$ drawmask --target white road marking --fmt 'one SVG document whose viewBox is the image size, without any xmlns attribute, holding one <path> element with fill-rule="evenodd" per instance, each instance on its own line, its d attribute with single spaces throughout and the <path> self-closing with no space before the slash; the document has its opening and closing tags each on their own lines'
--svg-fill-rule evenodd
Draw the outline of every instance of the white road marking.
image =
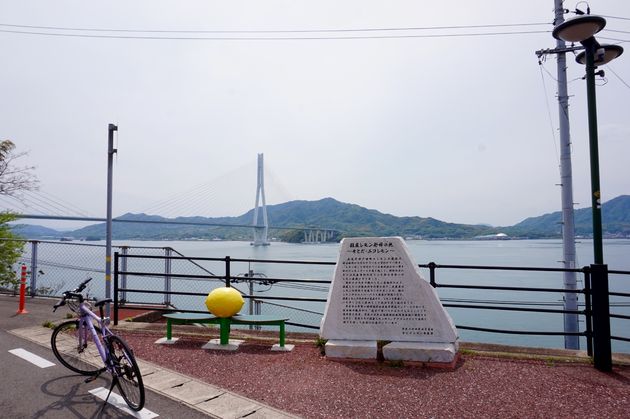
<svg viewBox="0 0 630 419">
<path fill-rule="evenodd" d="M 22 348 L 18 348 L 7 351 L 41 368 L 45 368 L 50 367 L 55 365 L 55 364 L 45 359 Z"/>
<path fill-rule="evenodd" d="M 122 397 L 114 392 L 112 392 L 108 399 L 108 403 L 117 408 L 137 418 L 144 419 L 148 419 L 158 417 L 159 415 L 145 408 L 139 411 L 134 411 L 130 409 Z M 88 391 L 92 394 L 102 400 L 106 400 L 109 389 L 103 387 L 99 387 Z"/>
</svg>

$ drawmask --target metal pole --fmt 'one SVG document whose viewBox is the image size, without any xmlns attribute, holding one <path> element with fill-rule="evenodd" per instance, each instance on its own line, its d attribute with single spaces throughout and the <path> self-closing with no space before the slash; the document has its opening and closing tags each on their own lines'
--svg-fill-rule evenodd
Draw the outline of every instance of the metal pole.
<svg viewBox="0 0 630 419">
<path fill-rule="evenodd" d="M 604 264 L 591 264 L 593 319 L 593 359 L 595 368 L 601 371 L 608 372 L 612 371 L 611 331 L 610 326 L 609 300 L 608 277 L 608 267 Z"/>
<path fill-rule="evenodd" d="M 599 174 L 598 135 L 595 84 L 595 53 L 599 46 L 595 39 L 591 39 L 583 42 L 586 52 L 586 73 L 589 137 L 592 201 L 593 229 L 594 262 L 591 266 L 594 346 L 594 365 L 598 370 L 609 372 L 612 368 L 609 298 L 608 269 L 604 263 L 603 251 L 600 181 Z"/>
<path fill-rule="evenodd" d="M 38 266 L 37 268 L 38 254 L 37 255 L 38 247 L 38 241 L 32 241 L 31 258 L 31 268 L 30 291 L 30 296 L 33 297 L 36 295 L 37 286 Z"/>
<path fill-rule="evenodd" d="M 231 282 L 231 274 L 230 270 L 231 260 L 230 256 L 226 256 L 225 259 L 225 284 L 226 288 L 231 286 L 230 280 Z"/>
<path fill-rule="evenodd" d="M 557 72 L 560 150 L 561 200 L 562 210 L 563 258 L 564 269 L 574 269 L 576 265 L 576 255 L 574 219 L 571 146 L 568 105 L 569 100 L 567 84 L 565 42 L 557 39 L 556 43 L 557 55 Z M 579 333 L 578 314 L 564 313 L 564 332 L 569 333 Z M 564 295 L 564 310 L 578 311 L 578 294 L 567 291 Z M 576 272 L 563 272 L 564 286 L 565 290 L 577 290 Z M 554 0 L 555 6 L 555 15 L 554 26 L 561 24 L 564 20 L 563 0 Z M 579 336 L 565 336 L 565 349 L 579 349 Z"/>
<path fill-rule="evenodd" d="M 127 294 L 126 290 L 127 286 L 127 275 L 128 274 L 124 273 L 120 275 L 120 286 L 123 290 L 120 295 L 120 302 L 123 304 L 127 302 Z M 129 248 L 126 246 L 121 246 L 121 259 L 120 263 L 122 272 L 128 272 L 128 256 L 127 258 Z M 117 274 L 117 272 L 114 273 Z"/>
<path fill-rule="evenodd" d="M 248 286 L 248 292 L 250 299 L 249 297 L 248 306 L 248 314 L 253 316 L 254 312 L 254 286 L 253 277 L 254 273 L 252 269 L 250 268 L 248 272 L 248 279 L 249 277 Z M 252 330 L 254 329 L 254 325 L 250 325 L 248 329 Z"/>
<path fill-rule="evenodd" d="M 592 202 L 593 243 L 594 249 L 594 264 L 604 264 L 603 251 L 601 205 L 601 199 L 599 169 L 598 136 L 595 82 L 595 66 L 594 61 L 597 44 L 593 38 L 591 42 L 584 42 L 586 53 L 586 75 L 587 95 L 588 113 L 590 159 Z"/>
<path fill-rule="evenodd" d="M 592 326 L 593 322 L 592 315 L 592 297 L 591 274 L 590 268 L 584 266 L 583 270 L 584 276 L 584 288 L 585 308 L 584 312 L 585 316 L 586 332 L 586 337 L 587 355 L 592 358 L 593 354 L 593 337 Z"/>
<path fill-rule="evenodd" d="M 168 248 L 164 248 L 165 252 L 165 269 L 164 290 L 165 294 L 164 295 L 164 305 L 168 307 L 171 303 L 171 285 L 172 261 L 170 258 L 172 255 L 172 248 L 166 247 Z"/>
<path fill-rule="evenodd" d="M 249 269 L 248 276 L 249 277 L 248 286 L 249 295 L 248 312 L 249 316 L 254 314 L 254 286 L 253 277 L 254 273 L 253 270 Z"/>
<path fill-rule="evenodd" d="M 113 156 L 117 151 L 113 146 L 113 142 L 114 132 L 118 129 L 116 125 L 112 124 L 108 124 L 108 161 L 107 184 L 107 189 L 106 240 L 105 275 L 105 298 L 111 298 L 111 258 L 112 236 L 112 194 L 113 172 Z M 110 316 L 110 306 L 108 303 L 105 307 L 105 316 Z"/>
<path fill-rule="evenodd" d="M 113 321 L 115 326 L 118 325 L 119 303 L 119 294 L 118 290 L 119 286 L 119 253 L 115 251 L 114 258 L 114 292 L 113 296 L 114 302 L 114 312 Z"/>
</svg>

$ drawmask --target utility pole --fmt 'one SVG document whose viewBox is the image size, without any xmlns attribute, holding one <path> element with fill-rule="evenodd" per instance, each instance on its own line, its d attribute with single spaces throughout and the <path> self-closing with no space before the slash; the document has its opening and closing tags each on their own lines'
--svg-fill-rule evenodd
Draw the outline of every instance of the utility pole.
<svg viewBox="0 0 630 419">
<path fill-rule="evenodd" d="M 105 282 L 105 298 L 111 298 L 111 270 L 112 226 L 112 199 L 113 167 L 113 155 L 118 151 L 113 147 L 114 132 L 118 130 L 117 126 L 113 124 L 108 124 L 108 160 L 107 183 L 107 203 L 106 226 L 106 233 Z M 105 305 L 106 316 L 110 316 L 110 304 Z"/>
<path fill-rule="evenodd" d="M 569 98 L 567 85 L 566 62 L 566 46 L 564 40 L 556 40 L 557 60 L 558 99 L 559 117 L 561 194 L 562 217 L 563 253 L 563 264 L 565 269 L 574 269 L 576 265 L 576 251 L 575 242 L 573 189 L 570 133 L 568 107 Z M 569 291 L 564 294 L 564 310 L 578 311 L 577 293 L 571 292 L 577 289 L 576 272 L 563 272 L 564 288 Z M 578 314 L 564 313 L 564 332 L 569 333 L 579 333 Z M 554 0 L 555 12 L 554 27 L 564 22 L 564 15 L 563 0 Z M 565 336 L 565 349 L 579 349 L 579 336 Z"/>
</svg>

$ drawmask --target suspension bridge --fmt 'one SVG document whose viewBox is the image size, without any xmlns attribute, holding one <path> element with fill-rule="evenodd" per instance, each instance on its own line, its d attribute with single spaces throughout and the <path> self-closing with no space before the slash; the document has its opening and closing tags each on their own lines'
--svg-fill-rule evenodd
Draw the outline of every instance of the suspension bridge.
<svg viewBox="0 0 630 419">
<path fill-rule="evenodd" d="M 257 181 L 255 205 L 253 212 L 253 219 L 251 224 L 185 220 L 172 220 L 168 219 L 158 220 L 127 219 L 123 217 L 112 218 L 112 223 L 159 224 L 232 228 L 241 228 L 252 229 L 252 246 L 266 246 L 270 244 L 268 235 L 270 229 L 281 231 L 303 231 L 303 243 L 321 243 L 331 240 L 339 235 L 339 231 L 332 228 L 313 226 L 274 226 L 269 224 L 265 192 L 264 171 L 264 154 L 258 154 L 257 163 Z M 17 218 L 22 219 L 71 221 L 84 222 L 107 222 L 105 217 L 76 216 L 59 214 L 33 214 L 17 212 Z M 56 200 L 47 199 L 54 203 L 54 207 L 59 211 L 59 209 L 71 212 L 70 208 Z"/>
</svg>

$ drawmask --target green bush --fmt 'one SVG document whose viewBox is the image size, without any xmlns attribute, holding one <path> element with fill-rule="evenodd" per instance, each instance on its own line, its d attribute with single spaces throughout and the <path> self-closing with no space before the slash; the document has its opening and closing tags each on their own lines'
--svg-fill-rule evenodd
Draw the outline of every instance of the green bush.
<svg viewBox="0 0 630 419">
<path fill-rule="evenodd" d="M 17 237 L 11 232 L 8 222 L 12 221 L 16 219 L 13 214 L 3 211 L 0 215 L 0 287 L 16 287 L 19 283 L 18 275 L 13 270 L 13 265 L 17 262 L 23 251 L 24 242 L 16 241 Z"/>
</svg>

